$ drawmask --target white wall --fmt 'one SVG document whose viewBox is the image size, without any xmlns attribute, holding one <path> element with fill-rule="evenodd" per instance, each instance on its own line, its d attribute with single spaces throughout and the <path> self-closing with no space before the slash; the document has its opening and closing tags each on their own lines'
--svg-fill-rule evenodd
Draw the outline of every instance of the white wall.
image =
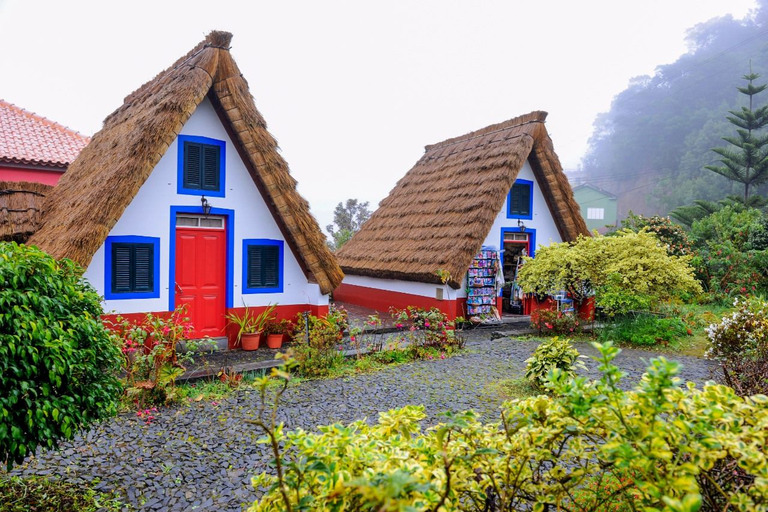
<svg viewBox="0 0 768 512">
<path fill-rule="evenodd" d="M 278 227 L 209 101 L 205 99 L 184 126 L 180 134 L 206 137 L 226 141 L 226 186 L 225 197 L 207 197 L 212 207 L 234 210 L 233 307 L 254 306 L 276 303 L 281 305 L 302 304 L 326 305 L 329 298 L 320 293 L 319 286 L 308 282 L 288 244 L 284 245 L 284 292 L 271 294 L 242 294 L 242 240 L 256 238 L 285 240 Z M 177 142 L 174 141 L 112 230 L 110 236 L 126 235 L 160 237 L 160 297 L 152 299 L 105 300 L 105 310 L 126 313 L 169 310 L 169 268 L 171 225 L 170 206 L 201 206 L 200 195 L 177 194 Z M 84 275 L 100 293 L 104 294 L 104 268 L 105 262 L 104 245 L 96 252 Z"/>
<path fill-rule="evenodd" d="M 516 178 L 534 182 L 532 207 L 533 219 L 522 221 L 527 228 L 536 229 L 536 245 L 542 245 L 547 246 L 554 242 L 563 242 L 552 215 L 548 208 L 541 189 L 527 160 Z M 500 248 L 502 228 L 518 228 L 518 219 L 507 219 L 509 195 L 505 201 L 492 226 L 483 244 Z"/>
<path fill-rule="evenodd" d="M 443 300 L 451 300 L 456 298 L 457 291 L 446 285 L 388 279 L 383 279 L 364 276 L 351 275 L 347 274 L 344 278 L 343 283 L 347 284 L 377 289 L 426 297 L 435 298 L 438 289 L 443 288 Z"/>
</svg>

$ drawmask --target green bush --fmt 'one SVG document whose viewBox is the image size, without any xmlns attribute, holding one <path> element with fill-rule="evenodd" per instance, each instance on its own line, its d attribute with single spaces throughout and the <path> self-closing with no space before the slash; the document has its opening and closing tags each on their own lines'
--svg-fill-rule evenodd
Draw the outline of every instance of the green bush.
<svg viewBox="0 0 768 512">
<path fill-rule="evenodd" d="M 596 307 L 601 307 L 609 314 L 624 314 L 643 305 L 656 304 L 677 294 L 686 293 L 694 294 L 701 293 L 701 286 L 694 276 L 693 268 L 689 264 L 691 256 L 671 256 L 655 236 L 645 228 L 637 233 L 627 230 L 622 230 L 612 236 L 579 237 L 575 242 L 554 243 L 538 249 L 535 258 L 526 258 L 518 276 L 518 283 L 525 293 L 552 294 L 565 290 L 578 304 L 593 295 Z"/>
<path fill-rule="evenodd" d="M 102 312 L 99 295 L 81 279 L 82 270 L 70 260 L 57 261 L 36 248 L 10 243 L 0 243 L 0 461 L 10 466 L 21 461 L 39 446 L 50 448 L 56 447 L 60 439 L 69 438 L 79 429 L 115 413 L 122 387 L 116 375 L 120 368 L 121 357 L 119 347 L 111 340 L 100 319 Z"/>
<path fill-rule="evenodd" d="M 255 486 L 265 491 L 250 511 L 422 511 L 601 510 L 594 503 L 609 496 L 616 509 L 687 512 L 724 509 L 760 511 L 768 508 L 768 396 L 741 398 L 725 386 L 709 384 L 700 390 L 691 385 L 681 387 L 678 378 L 679 364 L 660 358 L 651 361 L 646 374 L 631 392 L 620 389 L 621 372 L 611 363 L 620 350 L 607 344 L 597 345 L 602 378 L 593 382 L 581 377 L 568 380 L 563 372 L 556 371 L 552 383 L 554 397 L 540 396 L 507 402 L 502 406 L 500 422 L 482 424 L 472 412 L 446 414 L 446 422 L 422 432 L 423 408 L 410 406 L 380 414 L 378 424 L 370 425 L 364 421 L 318 427 L 320 432 L 288 431 L 263 419 L 267 409 L 263 406 L 255 423 L 264 429 L 274 455 L 275 474 L 263 473 L 252 480 Z M 593 482 L 609 482 L 612 490 L 607 496 L 604 488 L 593 490 Z M 259 385 L 266 390 L 267 378 Z"/>
<path fill-rule="evenodd" d="M 321 377 L 331 375 L 334 369 L 340 366 L 344 360 L 344 356 L 341 350 L 344 330 L 348 328 L 347 314 L 344 309 L 331 306 L 328 315 L 324 317 L 316 317 L 310 314 L 298 316 L 293 348 L 293 354 L 298 364 L 298 372 L 304 377 Z"/>
<path fill-rule="evenodd" d="M 690 234 L 698 254 L 693 260 L 697 275 L 707 290 L 716 294 L 741 295 L 748 293 L 768 293 L 768 275 L 765 270 L 768 266 L 768 249 L 765 244 L 768 216 L 759 210 L 740 206 L 728 206 L 707 216 L 693 223 Z"/>
<path fill-rule="evenodd" d="M 575 373 L 575 367 L 585 367 L 579 360 L 580 356 L 578 352 L 572 345 L 569 339 L 565 338 L 553 337 L 540 343 L 530 358 L 526 360 L 526 372 L 525 377 L 540 389 L 544 387 L 548 379 L 550 372 L 556 369 L 564 372 L 567 376 L 572 377 Z"/>
<path fill-rule="evenodd" d="M 623 317 L 601 329 L 600 336 L 601 340 L 649 346 L 660 344 L 665 345 L 687 335 L 690 329 L 683 321 L 677 318 L 665 318 L 649 314 L 639 314 L 641 315 Z"/>
</svg>

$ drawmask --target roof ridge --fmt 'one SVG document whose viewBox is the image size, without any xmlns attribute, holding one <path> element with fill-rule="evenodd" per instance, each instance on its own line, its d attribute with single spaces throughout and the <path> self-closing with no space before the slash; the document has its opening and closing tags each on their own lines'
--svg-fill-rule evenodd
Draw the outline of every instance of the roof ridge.
<svg viewBox="0 0 768 512">
<path fill-rule="evenodd" d="M 23 108 L 13 103 L 0 98 L 0 104 L 5 105 L 28 118 L 41 122 L 46 126 L 52 127 L 69 134 L 77 136 L 83 139 L 87 142 L 90 141 L 90 136 L 82 134 L 78 131 L 61 124 L 41 115 Z"/>
<path fill-rule="evenodd" d="M 544 123 L 548 114 L 544 111 L 534 111 L 527 114 L 523 115 L 470 132 L 464 135 L 447 139 L 441 142 L 425 146 L 425 152 L 460 143 L 465 142 L 491 134 L 532 123 Z"/>
</svg>

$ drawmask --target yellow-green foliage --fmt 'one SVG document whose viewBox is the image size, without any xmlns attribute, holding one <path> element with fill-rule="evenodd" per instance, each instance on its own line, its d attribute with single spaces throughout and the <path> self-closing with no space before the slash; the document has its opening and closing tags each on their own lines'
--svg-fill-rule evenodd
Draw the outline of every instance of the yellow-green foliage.
<svg viewBox="0 0 768 512">
<path fill-rule="evenodd" d="M 518 282 L 525 292 L 547 294 L 563 290 L 570 291 L 576 299 L 582 299 L 594 292 L 598 304 L 619 311 L 643 304 L 649 304 L 658 299 L 666 298 L 675 293 L 701 293 L 701 288 L 689 264 L 690 257 L 669 256 L 665 248 L 654 235 L 646 231 L 635 233 L 626 229 L 616 236 L 606 237 L 601 236 L 583 237 L 572 243 L 557 243 L 537 249 L 536 258 L 527 258 L 518 276 Z"/>
<path fill-rule="evenodd" d="M 624 391 L 618 386 L 622 373 L 610 363 L 620 350 L 608 344 L 599 346 L 602 378 L 593 382 L 583 378 L 567 379 L 563 373 L 555 371 L 552 387 L 555 397 L 539 396 L 504 403 L 501 422 L 482 424 L 472 412 L 447 415 L 446 422 L 422 432 L 419 423 L 424 417 L 423 408 L 411 406 L 381 414 L 378 423 L 370 426 L 364 421 L 320 427 L 317 434 L 301 430 L 284 433 L 280 424 L 264 439 L 277 451 L 278 443 L 284 445 L 276 464 L 280 477 L 264 473 L 253 479 L 254 485 L 267 491 L 249 510 L 253 512 L 280 511 L 418 511 L 551 510 L 574 511 L 595 510 L 595 502 L 606 494 L 594 494 L 594 481 L 612 480 L 611 505 L 631 505 L 631 510 L 668 511 L 724 510 L 729 502 L 733 510 L 768 511 L 768 397 L 739 398 L 729 387 L 711 384 L 700 390 L 691 385 L 679 387 L 678 364 L 661 358 L 651 361 L 648 371 L 633 391 Z"/>
<path fill-rule="evenodd" d="M 552 370 L 556 369 L 560 370 L 570 377 L 575 376 L 575 368 L 584 368 L 584 364 L 579 360 L 580 354 L 572 345 L 569 339 L 555 336 L 541 342 L 530 358 L 526 360 L 526 372 L 525 377 L 533 383 L 537 388 L 544 388 L 549 374 Z"/>
</svg>

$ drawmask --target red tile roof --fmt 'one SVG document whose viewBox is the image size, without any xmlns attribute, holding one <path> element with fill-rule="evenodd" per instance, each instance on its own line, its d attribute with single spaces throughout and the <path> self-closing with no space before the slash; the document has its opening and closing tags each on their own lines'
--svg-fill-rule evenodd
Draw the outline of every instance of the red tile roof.
<svg viewBox="0 0 768 512">
<path fill-rule="evenodd" d="M 66 168 L 89 142 L 90 138 L 38 115 L 27 111 L 13 104 L 0 99 L 0 162 L 59 167 Z"/>
</svg>

